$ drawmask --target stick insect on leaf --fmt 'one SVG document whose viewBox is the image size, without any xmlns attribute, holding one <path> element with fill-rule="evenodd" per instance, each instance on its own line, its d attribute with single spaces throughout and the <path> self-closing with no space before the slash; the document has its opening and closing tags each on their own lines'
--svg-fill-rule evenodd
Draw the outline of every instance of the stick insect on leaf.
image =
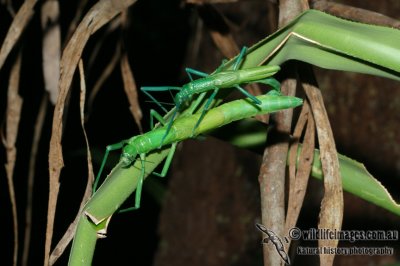
<svg viewBox="0 0 400 266">
<path fill-rule="evenodd" d="M 168 111 L 148 92 L 157 91 L 169 91 L 174 90 L 178 91 L 174 98 L 175 108 L 169 121 L 166 132 L 161 141 L 160 147 L 171 129 L 172 124 L 178 113 L 182 111 L 186 105 L 190 103 L 195 95 L 205 92 L 212 91 L 212 93 L 206 102 L 199 118 L 193 128 L 193 133 L 201 122 L 215 97 L 220 89 L 231 88 L 235 88 L 256 104 L 260 105 L 261 103 L 255 96 L 243 89 L 240 85 L 248 83 L 261 83 L 271 86 L 275 91 L 280 91 L 280 85 L 278 81 L 271 77 L 280 70 L 280 66 L 260 66 L 247 69 L 239 69 L 248 49 L 244 46 L 235 60 L 231 70 L 225 70 L 221 71 L 222 64 L 213 75 L 189 68 L 185 69 L 191 81 L 181 87 L 161 86 L 163 87 L 141 87 L 141 90 L 165 112 Z M 153 110 L 151 113 L 151 126 L 153 126 L 153 116 L 162 117 Z M 195 104 L 192 109 L 191 114 L 199 105 Z M 194 80 L 192 75 L 196 75 L 201 78 Z"/>
</svg>

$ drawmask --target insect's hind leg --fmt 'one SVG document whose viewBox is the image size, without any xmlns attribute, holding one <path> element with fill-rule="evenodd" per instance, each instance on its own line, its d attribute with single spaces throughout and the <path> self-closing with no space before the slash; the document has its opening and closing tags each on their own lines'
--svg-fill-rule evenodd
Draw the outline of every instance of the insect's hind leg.
<svg viewBox="0 0 400 266">
<path fill-rule="evenodd" d="M 177 142 L 173 143 L 165 161 L 164 165 L 162 169 L 161 173 L 152 172 L 154 173 L 151 173 L 159 177 L 165 177 L 168 171 L 172 161 L 174 154 L 176 150 L 177 144 Z"/>
<path fill-rule="evenodd" d="M 281 93 L 281 85 L 279 81 L 272 77 L 271 77 L 264 79 L 256 81 L 254 82 L 258 83 L 261 83 L 269 86 L 273 89 L 270 91 L 272 94 L 273 90 L 276 95 L 280 95 Z"/>
<path fill-rule="evenodd" d="M 280 82 L 274 78 L 270 77 L 269 78 L 258 80 L 253 82 L 260 83 L 270 86 L 271 88 L 272 86 L 272 90 L 267 93 L 270 95 L 281 95 L 280 84 Z M 240 92 L 241 92 L 247 97 L 251 99 L 255 104 L 261 104 L 261 101 L 259 100 L 253 95 L 248 92 L 238 85 L 237 85 L 233 87 L 237 88 Z"/>
<path fill-rule="evenodd" d="M 110 151 L 121 149 L 127 142 L 127 140 L 124 140 L 120 142 L 115 144 L 109 145 L 106 148 L 105 154 L 102 161 L 99 171 L 96 177 L 95 181 L 93 185 L 92 194 L 97 190 L 98 184 L 106 162 Z"/>
<path fill-rule="evenodd" d="M 261 101 L 254 96 L 238 85 L 233 86 L 236 88 L 247 97 L 251 99 L 254 103 L 260 105 L 261 103 Z"/>
<path fill-rule="evenodd" d="M 161 147 L 171 128 L 175 118 L 178 112 L 180 106 L 178 104 L 175 109 L 171 118 L 170 119 L 165 133 L 161 140 L 160 146 L 158 147 Z"/>
<path fill-rule="evenodd" d="M 195 131 L 203 119 L 205 115 L 208 110 L 211 103 L 215 97 L 219 90 L 219 88 L 216 88 L 211 95 L 204 106 L 204 107 L 200 116 L 200 117 L 196 123 L 194 127 L 192 132 L 192 136 L 194 135 Z"/>
<path fill-rule="evenodd" d="M 150 125 L 152 130 L 154 127 L 154 118 L 162 124 L 162 126 L 166 126 L 167 123 L 163 117 L 156 111 L 152 109 L 151 111 L 150 109 Z M 177 113 L 179 108 L 176 108 L 168 124 L 167 129 L 161 141 L 160 146 L 160 147 L 162 146 L 164 141 L 170 130 L 175 117 Z"/>
</svg>

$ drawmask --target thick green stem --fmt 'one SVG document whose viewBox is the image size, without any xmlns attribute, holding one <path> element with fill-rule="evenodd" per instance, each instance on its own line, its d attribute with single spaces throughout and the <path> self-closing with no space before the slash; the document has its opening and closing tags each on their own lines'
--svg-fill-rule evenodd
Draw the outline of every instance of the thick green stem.
<svg viewBox="0 0 400 266">
<path fill-rule="evenodd" d="M 82 214 L 81 218 L 79 220 L 74 239 L 70 255 L 69 261 L 69 265 L 92 265 L 92 260 L 98 236 L 97 231 L 98 233 L 99 227 L 94 224 L 90 221 L 86 215 Z"/>
<path fill-rule="evenodd" d="M 76 231 L 70 256 L 69 265 L 75 266 L 78 265 L 91 265 L 92 258 L 94 253 L 96 242 L 98 237 L 105 236 L 108 222 L 112 215 L 125 201 L 136 188 L 140 174 L 141 162 L 137 160 L 133 167 L 123 168 L 120 163 L 115 167 L 107 178 L 86 205 L 84 209 Z M 146 157 L 145 168 L 146 169 L 145 178 L 154 170 L 159 163 L 163 161 L 168 154 L 170 148 L 165 148 L 160 151 L 151 153 Z"/>
</svg>

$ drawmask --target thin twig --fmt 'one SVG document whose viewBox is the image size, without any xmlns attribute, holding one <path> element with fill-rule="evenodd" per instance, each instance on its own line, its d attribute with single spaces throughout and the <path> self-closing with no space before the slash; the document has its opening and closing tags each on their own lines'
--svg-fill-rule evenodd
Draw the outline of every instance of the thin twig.
<svg viewBox="0 0 400 266">
<path fill-rule="evenodd" d="M 25 210 L 25 224 L 24 243 L 22 259 L 22 265 L 28 265 L 28 260 L 29 256 L 31 235 L 32 227 L 32 215 L 33 195 L 34 181 L 36 166 L 37 158 L 37 154 L 39 147 L 40 139 L 47 111 L 47 107 L 49 98 L 47 93 L 43 93 L 42 100 L 39 109 L 35 124 L 30 158 L 29 165 L 29 171 L 27 185 L 26 212 Z"/>
</svg>

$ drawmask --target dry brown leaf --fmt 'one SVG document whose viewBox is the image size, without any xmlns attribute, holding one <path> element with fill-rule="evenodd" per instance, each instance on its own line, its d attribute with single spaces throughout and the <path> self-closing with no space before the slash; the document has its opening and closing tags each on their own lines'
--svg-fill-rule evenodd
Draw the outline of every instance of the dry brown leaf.
<svg viewBox="0 0 400 266">
<path fill-rule="evenodd" d="M 312 160 L 314 152 L 315 140 L 315 127 L 314 120 L 310 111 L 309 103 L 305 101 L 298 121 L 293 134 L 293 138 L 295 141 L 291 146 L 289 156 L 289 171 L 290 175 L 288 203 L 288 207 L 286 219 L 285 232 L 287 232 L 295 226 L 300 213 L 301 207 L 302 207 L 312 165 Z M 303 147 L 298 157 L 298 143 L 306 123 L 307 123 L 306 131 L 304 136 Z M 285 243 L 285 250 L 289 250 L 290 242 Z M 296 163 L 297 165 L 297 173 L 296 170 Z"/>
<path fill-rule="evenodd" d="M 108 37 L 116 30 L 120 28 L 122 23 L 121 20 L 121 15 L 117 15 L 112 21 L 106 25 L 106 28 L 98 38 L 94 47 L 91 51 L 87 66 L 88 69 L 92 69 L 95 64 L 96 63 L 100 53 L 102 48 L 107 40 L 107 36 Z"/>
<path fill-rule="evenodd" d="M 214 30 L 210 30 L 210 34 L 214 42 L 223 55 L 227 58 L 231 58 L 233 57 L 239 53 L 239 48 L 232 36 L 231 34 L 222 34 L 219 32 Z"/>
<path fill-rule="evenodd" d="M 18 245 L 18 223 L 17 210 L 13 177 L 17 151 L 15 145 L 18 133 L 19 124 L 23 100 L 18 93 L 20 76 L 21 60 L 21 54 L 20 52 L 11 70 L 9 81 L 7 105 L 6 130 L 6 144 L 5 142 L 6 150 L 7 162 L 5 166 L 7 177 L 9 193 L 11 204 L 13 217 L 14 243 L 13 265 L 17 265 Z"/>
<path fill-rule="evenodd" d="M 208 29 L 213 41 L 218 48 L 220 50 L 224 57 L 229 58 L 233 57 L 239 53 L 239 48 L 231 33 L 229 31 L 229 27 L 222 13 L 217 10 L 214 6 L 210 5 L 204 5 L 199 8 L 199 13 L 201 18 L 204 22 Z M 219 31 L 224 28 L 224 32 Z"/>
<path fill-rule="evenodd" d="M 43 61 L 43 70 L 45 89 L 49 94 L 51 103 L 54 105 L 56 102 L 58 94 L 58 84 L 60 73 L 61 35 L 60 31 L 59 18 L 59 2 L 54 0 L 50 0 L 43 3 L 41 10 L 41 24 L 43 31 L 43 43 L 42 47 Z"/>
<path fill-rule="evenodd" d="M 87 164 L 88 170 L 87 185 L 85 191 L 84 196 L 81 203 L 81 209 L 84 206 L 90 197 L 92 193 L 92 189 L 94 180 L 94 174 L 90 149 L 89 143 L 87 135 L 84 124 L 84 112 L 85 106 L 86 92 L 86 88 L 84 70 L 82 60 L 80 60 L 79 65 L 81 84 L 80 103 L 80 107 L 81 125 L 82 129 L 85 139 L 87 151 Z"/>
<path fill-rule="evenodd" d="M 114 70 L 120 58 L 121 54 L 121 50 L 119 45 L 118 44 L 115 51 L 113 56 L 110 61 L 97 79 L 89 96 L 88 103 L 88 109 L 85 120 L 87 120 L 91 113 L 93 106 L 95 98 L 100 90 L 100 89 L 104 83 L 108 78 Z"/>
<path fill-rule="evenodd" d="M 67 42 L 76 29 L 80 21 L 81 21 L 83 12 L 88 2 L 88 0 L 81 0 L 79 1 L 78 2 L 78 7 L 77 7 L 75 15 L 70 24 L 67 33 L 66 38 Z"/>
<path fill-rule="evenodd" d="M 313 113 L 317 126 L 318 139 L 321 153 L 321 160 L 324 177 L 324 196 L 321 205 L 318 228 L 323 229 L 340 230 L 342 225 L 343 213 L 343 195 L 341 175 L 340 175 L 338 158 L 332 131 L 330 125 L 320 90 L 313 86 L 305 83 L 303 83 L 304 89 L 310 101 Z M 321 266 L 332 266 L 335 255 L 320 255 Z M 319 240 L 318 243 L 319 247 L 337 247 L 338 243 L 338 240 Z"/>
<path fill-rule="evenodd" d="M 63 126 L 62 122 L 64 111 L 64 104 L 67 97 L 78 62 L 89 37 L 101 27 L 131 5 L 137 0 L 101 0 L 92 7 L 84 17 L 66 46 L 63 52 L 60 64 L 61 72 L 59 84 L 59 94 L 54 111 L 52 131 L 49 154 L 49 169 L 50 179 L 48 211 L 47 221 L 44 265 L 49 265 L 49 257 L 54 224 L 55 210 L 57 204 L 57 200 L 59 188 L 59 177 L 64 164 L 63 160 L 61 143 Z"/>
<path fill-rule="evenodd" d="M 121 72 L 123 80 L 125 93 L 126 93 L 128 100 L 130 104 L 130 110 L 138 127 L 139 127 L 140 132 L 143 133 L 142 125 L 141 124 L 142 114 L 141 109 L 139 103 L 137 89 L 133 74 L 130 67 L 128 59 L 128 56 L 125 50 L 124 51 L 121 58 L 120 64 Z"/>
<path fill-rule="evenodd" d="M 86 87 L 84 70 L 82 60 L 79 61 L 80 85 L 81 89 L 80 98 L 80 111 L 81 125 L 82 129 L 85 139 L 87 151 L 87 155 L 88 179 L 84 195 L 83 196 L 78 213 L 74 220 L 70 225 L 65 233 L 52 252 L 50 256 L 49 265 L 53 265 L 57 260 L 61 256 L 72 239 L 73 239 L 79 219 L 81 216 L 83 208 L 90 197 L 92 193 L 92 189 L 94 180 L 94 173 L 92 163 L 92 159 L 87 136 L 84 125 L 85 118 L 84 114 L 86 94 Z"/>
<path fill-rule="evenodd" d="M 27 25 L 34 12 L 33 9 L 37 1 L 38 0 L 26 0 L 22 5 L 15 16 L 11 25 L 8 30 L 7 34 L 3 43 L 0 50 L 0 69 L 1 69 L 9 54 L 13 47 L 20 37 L 23 31 Z"/>
<path fill-rule="evenodd" d="M 107 80 L 114 70 L 121 56 L 121 50 L 119 45 L 117 45 L 114 53 L 111 59 L 97 79 L 89 95 L 87 111 L 85 119 L 87 121 L 91 113 L 93 107 L 94 101 L 98 93 L 102 87 L 105 81 Z M 109 23 L 104 33 L 96 43 L 94 47 L 91 52 L 88 64 L 90 70 L 95 63 L 99 53 L 107 36 L 121 26 L 122 22 L 121 16 L 118 16 Z"/>
<path fill-rule="evenodd" d="M 385 26 L 389 27 L 400 28 L 400 22 L 396 19 L 386 16 L 380 13 L 360 8 L 354 7 L 349 5 L 332 2 L 324 1 L 313 1 L 312 8 L 320 10 L 328 13 L 334 15 L 351 20 L 362 22 L 369 24 L 373 24 Z"/>
<path fill-rule="evenodd" d="M 37 151 L 38 151 L 41 134 L 47 111 L 48 99 L 48 95 L 49 94 L 45 93 L 42 98 L 35 125 L 31 151 L 29 163 L 29 170 L 27 186 L 26 210 L 25 213 L 25 224 L 24 243 L 22 259 L 22 265 L 27 266 L 30 248 L 30 244 L 32 225 L 32 211 L 33 197 L 34 177 L 36 169 Z"/>
</svg>

